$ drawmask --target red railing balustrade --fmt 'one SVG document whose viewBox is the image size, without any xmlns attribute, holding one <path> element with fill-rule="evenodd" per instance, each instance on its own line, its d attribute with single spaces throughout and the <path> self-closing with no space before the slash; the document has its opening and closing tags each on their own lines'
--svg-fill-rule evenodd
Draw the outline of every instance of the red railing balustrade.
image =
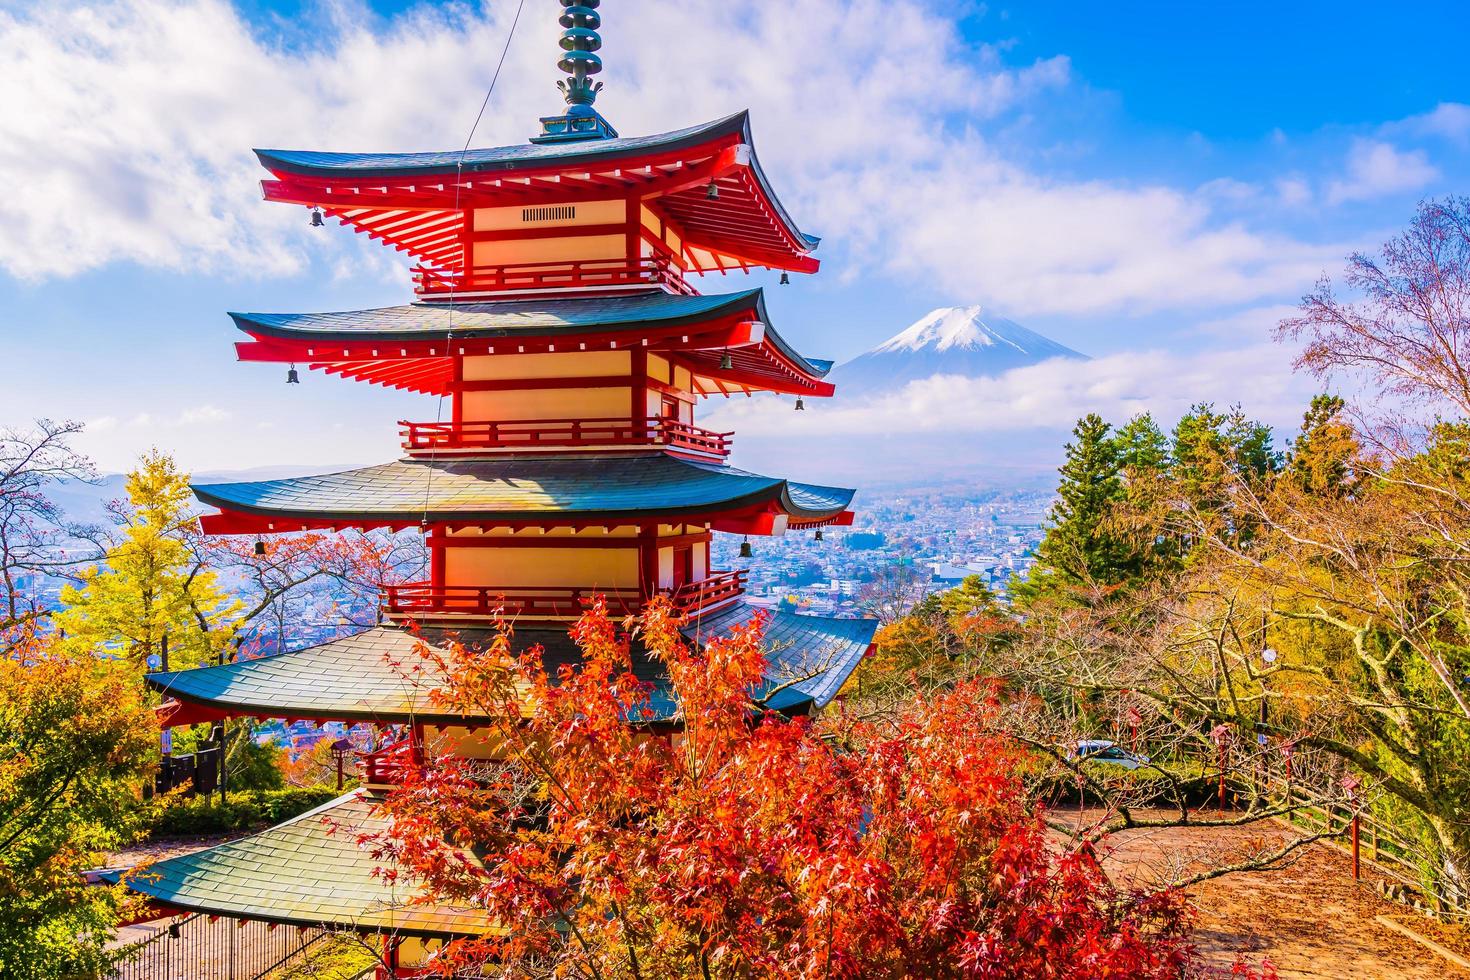
<svg viewBox="0 0 1470 980">
<path fill-rule="evenodd" d="M 636 420 L 621 418 L 513 420 L 508 421 L 422 422 L 399 421 L 404 449 L 413 452 L 445 450 L 602 447 L 609 446 L 660 446 L 684 452 L 723 458 L 730 452 L 732 433 L 712 431 L 671 419 Z"/>
<path fill-rule="evenodd" d="M 424 614 L 451 614 L 489 618 L 493 615 L 562 618 L 575 618 L 584 612 L 595 596 L 604 594 L 610 611 L 624 614 L 636 611 L 640 601 L 637 589 L 541 588 L 483 586 L 435 586 L 425 582 L 385 586 L 384 602 L 387 613 L 411 617 Z"/>
<path fill-rule="evenodd" d="M 644 601 L 638 589 L 578 588 L 509 588 L 490 586 L 435 586 L 425 582 L 385 586 L 384 607 L 388 615 L 409 618 L 446 615 L 482 618 L 497 616 L 516 617 L 575 618 L 583 614 L 597 595 L 605 597 L 609 611 L 616 615 L 637 614 Z M 747 572 L 743 570 L 713 571 L 704 579 L 664 592 L 671 595 L 676 611 L 683 616 L 718 606 L 743 595 Z"/>
<path fill-rule="evenodd" d="M 448 300 L 453 294 L 517 291 L 552 291 L 570 289 L 657 285 L 681 295 L 698 295 L 678 266 L 660 255 L 635 259 L 584 260 L 475 266 L 466 271 L 439 270 L 419 265 L 412 270 L 416 292 L 422 297 Z"/>
<path fill-rule="evenodd" d="M 675 608 L 684 615 L 718 606 L 738 597 L 744 593 L 748 571 L 744 569 L 725 571 L 711 571 L 707 577 L 699 581 L 688 583 L 673 591 L 672 596 Z"/>
<path fill-rule="evenodd" d="M 411 766 L 413 759 L 411 737 L 385 746 L 375 751 L 360 754 L 363 766 L 363 782 L 368 785 L 397 785 L 402 782 L 404 774 Z"/>
</svg>

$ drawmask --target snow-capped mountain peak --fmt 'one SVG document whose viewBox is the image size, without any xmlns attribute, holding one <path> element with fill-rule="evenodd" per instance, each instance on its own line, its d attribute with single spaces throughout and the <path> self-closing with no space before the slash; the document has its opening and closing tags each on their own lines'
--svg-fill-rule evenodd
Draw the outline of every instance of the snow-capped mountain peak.
<svg viewBox="0 0 1470 980">
<path fill-rule="evenodd" d="M 1014 321 L 985 311 L 977 305 L 936 309 L 880 345 L 835 369 L 831 377 L 842 395 L 852 397 L 891 389 L 938 374 L 978 377 L 995 376 L 1010 370 L 1057 358 L 1086 359 L 1081 354 L 1024 327 Z"/>
<path fill-rule="evenodd" d="M 997 337 L 984 322 L 982 306 L 974 306 L 945 308 L 934 310 L 901 332 L 875 348 L 873 352 L 913 351 L 928 347 L 944 350 L 954 347 L 974 348 L 997 343 Z"/>
<path fill-rule="evenodd" d="M 982 305 L 936 309 L 893 337 L 873 349 L 870 353 L 916 352 L 927 348 L 940 351 L 958 348 L 972 350 L 1006 344 L 1022 353 L 1034 353 L 1045 357 L 1053 351 L 1076 354 L 1004 317 L 987 316 Z"/>
</svg>

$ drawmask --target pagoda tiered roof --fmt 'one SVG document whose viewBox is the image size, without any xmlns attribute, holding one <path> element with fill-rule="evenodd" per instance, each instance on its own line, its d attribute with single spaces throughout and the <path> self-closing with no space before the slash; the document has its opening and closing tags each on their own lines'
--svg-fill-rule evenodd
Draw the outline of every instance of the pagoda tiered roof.
<svg viewBox="0 0 1470 980">
<path fill-rule="evenodd" d="M 489 630 L 424 630 L 417 635 L 397 626 L 379 626 L 349 637 L 290 652 L 222 665 L 146 675 L 149 685 L 181 703 L 167 723 L 173 725 L 233 716 L 304 718 L 353 722 L 453 724 L 474 720 L 448 713 L 434 704 L 431 692 L 445 681 L 418 652 L 420 642 L 441 648 L 451 635 L 470 645 L 484 643 L 493 635 Z M 767 611 L 762 637 L 769 657 L 768 689 L 773 691 L 767 708 L 794 713 L 827 704 L 835 695 L 870 646 L 877 622 L 799 615 L 784 611 Z M 512 642 L 517 651 L 540 647 L 544 667 L 554 677 L 562 665 L 581 663 L 581 652 L 565 629 L 516 629 Z M 636 642 L 630 648 L 635 676 L 652 684 L 647 724 L 671 718 L 675 707 L 662 666 Z M 762 611 L 743 602 L 689 622 L 682 630 L 690 642 L 701 643 L 747 624 Z"/>
<path fill-rule="evenodd" d="M 423 303 L 359 311 L 316 313 L 230 313 L 239 328 L 253 339 L 236 344 L 241 360 L 305 364 L 342 376 L 430 394 L 447 394 L 454 382 L 454 356 L 630 349 L 634 346 L 673 357 L 691 369 L 703 394 L 753 389 L 830 396 L 833 387 L 822 379 L 831 369 L 832 361 L 803 357 L 770 326 L 762 289 L 754 289 L 730 294 L 685 296 L 655 290 L 629 295 L 569 296 L 447 304 Z M 719 367 L 726 353 L 731 357 L 731 368 Z"/>
<path fill-rule="evenodd" d="M 815 273 L 819 264 L 809 254 L 820 240 L 801 232 L 776 197 L 755 155 L 748 113 L 743 112 L 702 125 L 651 136 L 422 153 L 342 153 L 257 149 L 258 160 L 276 178 L 261 183 L 267 200 L 320 207 L 329 215 L 441 270 L 464 270 L 465 214 L 475 208 L 548 205 L 626 197 L 653 201 L 682 228 L 688 258 L 696 272 L 747 265 Z M 718 189 L 718 199 L 708 197 L 711 183 Z"/>
<path fill-rule="evenodd" d="M 462 460 L 417 458 L 335 473 L 250 482 L 193 485 L 196 498 L 225 512 L 201 518 L 208 533 L 248 533 L 330 527 L 413 527 L 423 523 L 457 525 L 639 524 L 677 518 L 706 520 L 715 528 L 762 534 L 761 522 L 783 517 L 790 527 L 811 527 L 844 522 L 855 491 L 766 477 L 719 464 L 694 461 L 662 453 L 618 456 L 511 456 Z"/>
<path fill-rule="evenodd" d="M 393 879 L 373 872 L 389 862 L 373 856 L 371 844 L 358 844 L 358 837 L 386 831 L 388 820 L 374 812 L 382 794 L 360 789 L 259 834 L 155 863 L 126 877 L 128 887 L 168 909 L 286 924 L 435 938 L 484 933 L 489 926 L 484 912 L 415 902 L 416 886 L 406 875 Z M 113 871 L 103 877 L 113 883 L 123 878 L 123 872 Z"/>
</svg>

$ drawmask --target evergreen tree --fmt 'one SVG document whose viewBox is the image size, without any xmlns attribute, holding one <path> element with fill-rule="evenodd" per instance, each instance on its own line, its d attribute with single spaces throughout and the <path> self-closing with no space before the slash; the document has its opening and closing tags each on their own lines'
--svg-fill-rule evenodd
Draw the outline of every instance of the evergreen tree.
<svg viewBox="0 0 1470 980">
<path fill-rule="evenodd" d="M 1313 398 L 1304 416 L 1301 431 L 1292 444 L 1286 468 L 1287 474 L 1300 489 L 1308 493 L 1327 496 L 1338 496 L 1352 492 L 1356 483 L 1354 470 L 1361 448 L 1352 426 L 1342 418 L 1346 403 L 1340 397 L 1320 393 Z"/>
<path fill-rule="evenodd" d="M 1057 493 L 1059 498 L 1049 515 L 1050 526 L 1037 550 L 1037 560 L 1028 581 L 1014 583 L 1011 590 L 1021 604 L 1030 604 L 1045 595 L 1054 597 L 1082 584 L 1111 585 L 1125 579 L 1133 564 L 1127 542 L 1107 525 L 1113 506 L 1125 496 L 1119 444 L 1111 434 L 1111 426 L 1095 414 L 1091 413 L 1079 420 L 1073 431 L 1073 441 L 1067 444 Z"/>
<path fill-rule="evenodd" d="M 1148 412 L 1134 416 L 1118 430 L 1115 438 L 1118 448 L 1119 463 L 1125 473 L 1132 477 L 1136 475 L 1153 475 L 1163 472 L 1170 463 L 1168 439 Z"/>
<path fill-rule="evenodd" d="M 1195 505 L 1212 509 L 1220 504 L 1228 470 L 1225 443 L 1222 432 L 1226 419 L 1207 403 L 1193 405 L 1177 424 L 1172 433 L 1171 474 L 1176 491 L 1187 501 Z"/>
<path fill-rule="evenodd" d="M 161 653 L 165 636 L 169 645 L 170 665 L 176 668 L 211 662 L 230 640 L 229 618 L 238 611 L 239 603 L 228 599 L 218 586 L 216 575 L 196 560 L 186 540 L 194 519 L 187 509 L 190 496 L 187 476 L 178 471 L 171 457 L 154 450 L 143 456 L 126 481 L 127 503 L 122 510 L 123 539 L 109 550 L 102 564 L 82 572 L 80 585 L 64 588 L 61 597 L 65 607 L 55 619 L 71 651 L 94 653 L 110 652 L 137 667 L 145 668 L 150 658 Z"/>
<path fill-rule="evenodd" d="M 1236 404 L 1226 417 L 1223 438 L 1232 469 L 1239 475 L 1249 480 L 1258 481 L 1280 470 L 1282 465 L 1282 455 L 1274 449 L 1273 433 L 1269 426 L 1247 418 L 1240 406 Z"/>
</svg>

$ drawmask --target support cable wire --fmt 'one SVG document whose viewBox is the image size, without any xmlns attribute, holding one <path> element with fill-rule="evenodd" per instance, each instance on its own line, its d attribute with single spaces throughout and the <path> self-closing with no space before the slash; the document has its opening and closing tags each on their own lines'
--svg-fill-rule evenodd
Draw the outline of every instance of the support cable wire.
<svg viewBox="0 0 1470 980">
<path fill-rule="evenodd" d="M 456 162 L 456 177 L 453 209 L 458 213 L 462 187 L 463 162 L 485 113 L 504 64 L 526 0 L 519 1 L 488 88 Z M 434 468 L 437 458 L 438 443 L 431 443 L 421 526 L 427 544 L 428 524 Z M 450 277 L 448 327 L 446 337 L 446 358 L 453 364 L 452 346 L 455 323 L 455 297 L 458 279 Z M 445 392 L 441 390 L 436 411 L 436 427 L 442 425 L 442 420 Z M 462 254 L 462 272 L 472 263 L 473 254 Z M 469 252 L 469 240 L 462 227 L 461 234 Z"/>
</svg>

